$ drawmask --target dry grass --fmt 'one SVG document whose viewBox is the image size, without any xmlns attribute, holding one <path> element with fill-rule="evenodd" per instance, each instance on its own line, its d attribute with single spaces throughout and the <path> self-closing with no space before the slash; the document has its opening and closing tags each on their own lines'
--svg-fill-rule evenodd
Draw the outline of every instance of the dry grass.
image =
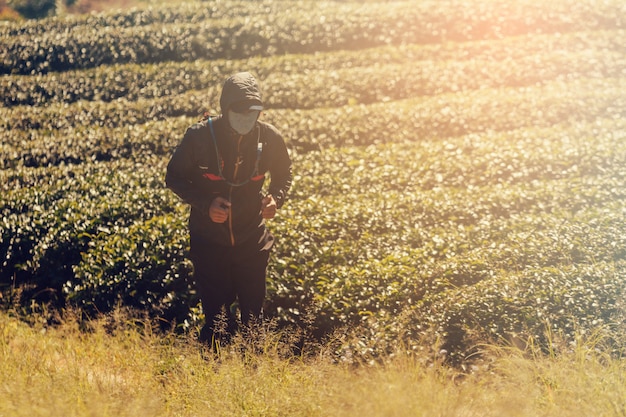
<svg viewBox="0 0 626 417">
<path fill-rule="evenodd" d="M 525 351 L 489 348 L 489 363 L 467 376 L 439 364 L 413 356 L 399 355 L 382 364 L 354 367 L 334 363 L 324 352 L 306 358 L 284 355 L 277 333 L 264 334 L 254 354 L 241 340 L 215 357 L 189 339 L 153 333 L 148 325 L 118 317 L 89 323 L 88 330 L 82 329 L 75 319 L 67 319 L 60 326 L 48 328 L 41 324 L 29 325 L 5 313 L 0 313 L 0 416 L 319 416 L 626 416 L 626 361 L 595 352 L 593 344 L 581 343 L 573 352 L 546 356 L 533 353 L 532 347 Z"/>
</svg>

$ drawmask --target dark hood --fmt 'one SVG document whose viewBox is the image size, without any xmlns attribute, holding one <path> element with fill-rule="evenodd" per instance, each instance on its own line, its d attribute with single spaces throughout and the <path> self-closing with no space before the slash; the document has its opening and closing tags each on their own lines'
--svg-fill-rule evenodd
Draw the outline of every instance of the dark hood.
<svg viewBox="0 0 626 417">
<path fill-rule="evenodd" d="M 227 114 L 228 109 L 235 103 L 248 102 L 252 105 L 262 105 L 261 94 L 260 89 L 256 80 L 252 74 L 248 72 L 240 72 L 229 77 L 224 83 L 220 100 L 220 105 L 222 114 Z"/>
</svg>

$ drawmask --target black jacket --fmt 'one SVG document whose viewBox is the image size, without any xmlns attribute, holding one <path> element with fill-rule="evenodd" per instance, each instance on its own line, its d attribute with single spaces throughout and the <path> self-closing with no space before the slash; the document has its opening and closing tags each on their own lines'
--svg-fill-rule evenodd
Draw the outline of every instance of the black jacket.
<svg viewBox="0 0 626 417">
<path fill-rule="evenodd" d="M 255 128 L 248 134 L 241 136 L 232 130 L 225 117 L 219 116 L 197 123 L 189 128 L 168 164 L 165 184 L 184 201 L 191 205 L 189 224 L 192 241 L 198 240 L 206 243 L 233 246 L 255 239 L 262 247 L 269 236 L 261 212 L 261 200 L 264 193 L 262 188 L 268 172 L 271 179 L 267 193 L 272 194 L 280 209 L 292 182 L 291 161 L 284 140 L 276 128 L 267 123 L 257 121 Z M 232 202 L 228 220 L 221 224 L 213 222 L 209 216 L 209 206 L 218 195 Z M 240 99 L 242 91 L 235 86 L 225 86 L 221 97 L 222 113 L 226 114 L 228 107 Z"/>
</svg>

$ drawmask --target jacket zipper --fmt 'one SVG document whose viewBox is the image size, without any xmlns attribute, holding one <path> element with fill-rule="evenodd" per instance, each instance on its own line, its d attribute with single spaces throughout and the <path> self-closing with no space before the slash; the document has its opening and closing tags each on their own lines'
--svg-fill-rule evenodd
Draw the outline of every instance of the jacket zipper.
<svg viewBox="0 0 626 417">
<path fill-rule="evenodd" d="M 241 163 L 240 149 L 243 136 L 240 135 L 237 144 L 237 157 L 235 163 L 234 171 L 233 176 L 233 181 L 235 182 L 237 178 L 238 170 L 239 166 Z M 231 244 L 233 246 L 235 246 L 235 240 L 232 217 L 232 206 L 231 204 L 229 211 L 229 216 L 228 216 Z M 229 191 L 229 200 L 232 204 L 232 196 L 233 186 L 230 186 Z"/>
</svg>

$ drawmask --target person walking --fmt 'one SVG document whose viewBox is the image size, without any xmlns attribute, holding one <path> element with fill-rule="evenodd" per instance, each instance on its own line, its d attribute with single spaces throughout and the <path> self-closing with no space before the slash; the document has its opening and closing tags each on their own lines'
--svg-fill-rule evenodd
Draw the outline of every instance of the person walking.
<svg viewBox="0 0 626 417">
<path fill-rule="evenodd" d="M 227 319 L 226 338 L 237 331 L 237 317 L 246 326 L 253 319 L 261 319 L 266 290 L 266 271 L 274 238 L 266 226 L 266 220 L 272 219 L 283 205 L 292 182 L 292 163 L 283 137 L 275 127 L 259 120 L 263 105 L 260 88 L 254 76 L 247 71 L 231 75 L 224 83 L 220 99 L 221 115 L 210 116 L 188 128 L 168 164 L 165 180 L 167 187 L 191 207 L 189 219 L 190 255 L 193 266 L 194 285 L 201 301 L 206 320 L 198 339 L 214 346 L 218 339 L 216 321 L 223 313 Z M 264 193 L 264 182 L 269 173 L 269 186 Z M 239 308 L 239 317 L 236 313 L 235 301 Z"/>
</svg>

